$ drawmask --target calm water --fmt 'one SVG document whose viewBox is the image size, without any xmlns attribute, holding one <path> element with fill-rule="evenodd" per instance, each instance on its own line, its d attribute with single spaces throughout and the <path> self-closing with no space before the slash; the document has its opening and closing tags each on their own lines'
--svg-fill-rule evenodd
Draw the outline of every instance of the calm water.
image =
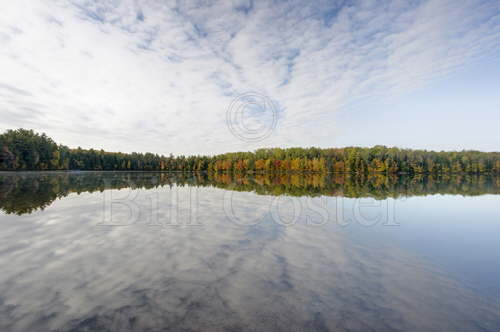
<svg viewBox="0 0 500 332">
<path fill-rule="evenodd" d="M 500 331 L 500 179 L 488 177 L 383 177 L 357 178 L 341 176 L 300 175 L 243 177 L 146 173 L 35 173 L 0 174 L 0 331 Z"/>
</svg>

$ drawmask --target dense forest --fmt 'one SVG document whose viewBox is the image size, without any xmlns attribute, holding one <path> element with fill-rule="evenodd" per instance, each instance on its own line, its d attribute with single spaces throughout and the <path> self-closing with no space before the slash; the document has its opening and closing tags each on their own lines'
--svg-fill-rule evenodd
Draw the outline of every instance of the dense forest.
<svg viewBox="0 0 500 332">
<path fill-rule="evenodd" d="M 102 150 L 72 148 L 56 143 L 46 135 L 36 133 L 31 130 L 19 129 L 8 131 L 0 135 L 0 170 L 112 170 L 135 171 L 178 171 L 182 172 L 197 171 L 241 173 L 289 172 L 346 173 L 366 174 L 375 173 L 398 174 L 435 174 L 466 173 L 471 174 L 500 173 L 500 152 L 463 151 L 457 152 L 439 152 L 420 150 L 401 149 L 393 147 L 377 146 L 370 148 L 351 147 L 322 149 L 313 147 L 309 148 L 271 148 L 259 149 L 253 152 L 239 152 L 210 156 L 166 156 L 150 153 L 134 153 L 106 152 Z"/>
<path fill-rule="evenodd" d="M 99 192 L 110 189 L 148 189 L 173 186 L 212 187 L 241 192 L 253 192 L 260 195 L 278 195 L 315 197 L 320 196 L 332 196 L 353 198 L 368 197 L 379 199 L 430 195 L 437 194 L 451 194 L 469 196 L 500 193 L 500 176 L 496 175 L 467 174 L 423 175 L 408 175 L 400 176 L 383 174 L 359 175 L 344 173 L 309 173 L 305 174 L 287 173 L 246 174 L 222 172 L 187 172 L 177 173 L 165 172 L 161 173 L 145 172 L 81 172 L 75 173 L 63 172 L 40 173 L 26 173 L 16 176 L 9 174 L 0 174 L 0 210 L 9 214 L 24 214 L 48 207 L 55 201 L 72 193 Z"/>
</svg>

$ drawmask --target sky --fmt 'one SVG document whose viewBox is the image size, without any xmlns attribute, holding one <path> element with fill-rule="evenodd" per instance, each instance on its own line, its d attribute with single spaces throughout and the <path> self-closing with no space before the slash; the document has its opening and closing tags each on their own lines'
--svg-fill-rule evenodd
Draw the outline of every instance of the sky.
<svg viewBox="0 0 500 332">
<path fill-rule="evenodd" d="M 69 146 L 127 152 L 152 152 L 162 154 L 210 154 L 270 147 L 312 146 L 329 147 L 382 145 L 439 150 L 475 149 L 489 151 L 500 151 L 500 5 L 500 0 L 258 1 L 64 0 L 17 0 L 3 2 L 0 20 L 0 131 L 22 127 L 45 133 L 58 142 Z"/>
</svg>

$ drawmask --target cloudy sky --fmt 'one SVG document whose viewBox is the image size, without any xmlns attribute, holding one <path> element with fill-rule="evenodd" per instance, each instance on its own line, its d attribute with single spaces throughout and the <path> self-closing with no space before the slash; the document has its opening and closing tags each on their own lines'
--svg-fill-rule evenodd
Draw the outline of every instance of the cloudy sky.
<svg viewBox="0 0 500 332">
<path fill-rule="evenodd" d="M 100 148 L 111 151 L 132 151 L 183 154 L 209 154 L 274 146 L 371 146 L 377 144 L 415 148 L 500 150 L 500 0 L 494 0 L 266 1 L 52 0 L 2 1 L 0 23 L 0 130 L 23 127 L 45 132 L 57 141 L 71 147 Z"/>
</svg>

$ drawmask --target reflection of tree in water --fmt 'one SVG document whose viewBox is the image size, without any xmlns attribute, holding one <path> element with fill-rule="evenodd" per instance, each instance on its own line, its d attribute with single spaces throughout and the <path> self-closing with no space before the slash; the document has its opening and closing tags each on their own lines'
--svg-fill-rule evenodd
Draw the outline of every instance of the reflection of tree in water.
<svg viewBox="0 0 500 332">
<path fill-rule="evenodd" d="M 60 172 L 56 173 L 16 173 L 0 175 L 0 209 L 7 213 L 22 214 L 30 213 L 48 206 L 57 199 L 62 198 L 72 193 L 93 192 L 111 189 L 150 189 L 167 186 L 208 186 L 237 191 L 247 191 L 262 195 L 321 196 L 340 196 L 353 198 L 368 197 L 380 199 L 438 194 L 449 194 L 470 196 L 475 195 L 500 193 L 500 177 L 487 175 L 452 175 L 436 176 L 428 175 L 408 176 L 378 175 L 320 174 L 303 173 L 242 175 L 226 173 L 165 173 L 143 172 Z"/>
<path fill-rule="evenodd" d="M 420 176 L 363 175 L 355 176 L 347 174 L 271 174 L 240 177 L 236 175 L 214 173 L 209 176 L 209 183 L 217 187 L 241 191 L 253 191 L 259 194 L 272 195 L 317 196 L 321 195 L 330 196 L 339 196 L 355 198 L 362 197 L 373 197 L 379 199 L 385 199 L 389 197 L 414 196 L 437 194 L 446 194 L 475 195 L 500 193 L 500 178 L 491 176 L 484 176 L 456 175 L 439 177 L 419 175 Z"/>
<path fill-rule="evenodd" d="M 63 173 L 38 173 L 4 174 L 0 176 L 0 209 L 7 213 L 23 214 L 33 212 L 38 209 L 43 209 L 48 206 L 57 199 L 62 198 L 72 193 L 77 193 L 103 191 L 108 189 L 141 188 L 149 189 L 159 186 L 159 180 L 163 181 L 162 185 L 172 185 L 172 182 L 165 181 L 163 174 L 142 173 L 144 174 L 132 173 L 100 173 L 96 172 L 74 173 L 65 172 Z"/>
</svg>

